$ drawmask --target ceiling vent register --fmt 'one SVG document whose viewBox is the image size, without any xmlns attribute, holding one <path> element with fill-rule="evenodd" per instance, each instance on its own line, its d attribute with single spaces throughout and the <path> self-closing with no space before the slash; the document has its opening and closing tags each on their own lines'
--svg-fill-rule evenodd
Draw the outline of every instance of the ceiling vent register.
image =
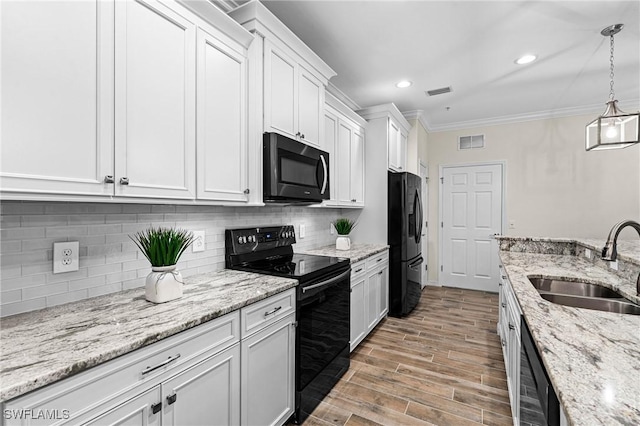
<svg viewBox="0 0 640 426">
<path fill-rule="evenodd" d="M 473 135 L 471 136 L 462 136 L 458 138 L 458 149 L 461 150 L 477 149 L 481 149 L 485 147 L 485 135 Z"/>
<path fill-rule="evenodd" d="M 437 89 L 429 90 L 425 92 L 428 96 L 434 96 L 452 92 L 452 88 L 449 86 L 447 87 L 439 88 Z"/>
</svg>

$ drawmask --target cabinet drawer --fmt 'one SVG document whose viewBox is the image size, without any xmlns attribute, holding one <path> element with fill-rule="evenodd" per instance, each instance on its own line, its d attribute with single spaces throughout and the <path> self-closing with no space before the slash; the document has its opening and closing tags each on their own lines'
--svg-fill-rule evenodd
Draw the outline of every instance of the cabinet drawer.
<svg viewBox="0 0 640 426">
<path fill-rule="evenodd" d="M 384 252 L 377 254 L 366 259 L 366 267 L 367 271 L 369 271 L 383 264 L 388 261 L 388 251 L 385 250 Z"/>
<path fill-rule="evenodd" d="M 360 276 L 365 274 L 366 270 L 366 262 L 367 261 L 363 260 L 362 261 L 355 263 L 351 265 L 351 280 L 352 282 Z"/>
<path fill-rule="evenodd" d="M 193 364 L 216 352 L 224 349 L 239 341 L 239 313 L 236 311 L 127 354 L 35 391 L 7 402 L 3 408 L 10 410 L 30 409 L 35 410 L 57 410 L 61 413 L 69 413 L 66 419 L 41 419 L 5 421 L 4 425 L 42 425 L 70 423 L 75 424 L 86 418 L 86 414 L 107 401 L 125 394 L 133 395 L 158 383 L 183 368 L 186 363 Z"/>
<path fill-rule="evenodd" d="M 241 337 L 243 338 L 256 332 L 285 316 L 295 311 L 295 301 L 296 289 L 292 288 L 284 292 L 275 295 L 241 309 Z"/>
</svg>

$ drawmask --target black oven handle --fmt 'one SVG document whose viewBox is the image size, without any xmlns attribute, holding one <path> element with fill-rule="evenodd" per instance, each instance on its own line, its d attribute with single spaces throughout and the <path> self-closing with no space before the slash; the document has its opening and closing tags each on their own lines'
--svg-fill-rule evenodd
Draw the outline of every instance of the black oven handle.
<svg viewBox="0 0 640 426">
<path fill-rule="evenodd" d="M 308 291 L 333 284 L 344 279 L 345 278 L 350 275 L 351 271 L 350 269 L 335 277 L 313 285 L 305 287 L 302 288 L 302 292 L 303 294 L 307 291 Z"/>
</svg>

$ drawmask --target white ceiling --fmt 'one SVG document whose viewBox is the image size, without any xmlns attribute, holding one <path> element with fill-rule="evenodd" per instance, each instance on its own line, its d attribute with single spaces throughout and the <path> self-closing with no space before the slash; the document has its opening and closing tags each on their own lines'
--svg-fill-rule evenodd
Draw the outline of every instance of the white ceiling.
<svg viewBox="0 0 640 426">
<path fill-rule="evenodd" d="M 361 108 L 393 101 L 402 112 L 421 111 L 430 131 L 582 113 L 602 113 L 609 91 L 609 39 L 599 34 L 602 28 L 621 22 L 626 26 L 615 38 L 615 94 L 622 107 L 636 112 L 640 108 L 640 1 L 326 1 L 309 0 L 287 1 L 265 0 L 264 4 L 314 51 L 338 73 L 330 82 Z M 530 65 L 518 66 L 513 61 L 523 53 L 536 53 L 539 59 Z M 431 97 L 423 92 L 451 85 L 452 93 Z M 394 84 L 401 79 L 411 80 L 414 84 L 406 89 L 397 89 Z"/>
</svg>

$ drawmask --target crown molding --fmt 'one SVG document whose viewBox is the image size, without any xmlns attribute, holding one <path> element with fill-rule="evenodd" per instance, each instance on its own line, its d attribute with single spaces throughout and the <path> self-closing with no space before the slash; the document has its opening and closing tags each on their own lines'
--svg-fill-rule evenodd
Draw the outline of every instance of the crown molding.
<svg viewBox="0 0 640 426">
<path fill-rule="evenodd" d="M 360 105 L 358 104 L 330 81 L 329 81 L 326 87 L 327 92 L 351 109 L 351 110 L 356 111 L 361 109 Z"/>
<path fill-rule="evenodd" d="M 484 119 L 466 121 L 449 123 L 441 125 L 431 125 L 426 129 L 430 132 L 436 132 L 449 131 L 480 127 L 491 126 L 548 119 L 590 114 L 594 114 L 594 119 L 600 114 L 604 112 L 605 106 L 602 104 L 549 110 L 523 114 L 517 114 Z M 619 105 L 622 109 L 627 111 L 639 109 L 640 103 L 640 99 L 637 99 L 629 101 L 619 102 Z"/>
<path fill-rule="evenodd" d="M 423 127 L 427 132 L 431 131 L 431 129 L 427 121 L 423 110 L 412 110 L 414 111 L 410 111 L 402 112 L 402 113 L 405 118 L 405 119 L 410 120 L 414 119 L 420 122 Z"/>
<path fill-rule="evenodd" d="M 394 118 L 403 129 L 407 132 L 409 132 L 411 128 L 410 124 L 403 115 L 398 109 L 394 103 L 388 103 L 365 108 L 355 112 L 367 120 L 376 119 L 386 117 L 390 117 Z"/>
</svg>

